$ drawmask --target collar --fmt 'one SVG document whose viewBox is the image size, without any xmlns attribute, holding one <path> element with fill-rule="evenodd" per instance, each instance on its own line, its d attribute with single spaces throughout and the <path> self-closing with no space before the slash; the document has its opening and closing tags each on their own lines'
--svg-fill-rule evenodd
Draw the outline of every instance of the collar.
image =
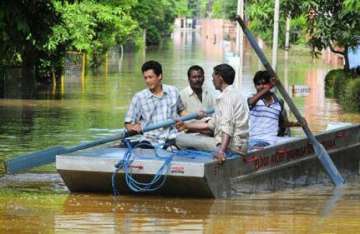
<svg viewBox="0 0 360 234">
<path fill-rule="evenodd" d="M 234 88 L 234 86 L 232 85 L 227 86 L 221 93 L 220 93 L 216 99 L 220 99 L 227 95 L 227 93 L 231 92 Z"/>
<path fill-rule="evenodd" d="M 155 95 L 149 90 L 151 89 L 146 89 L 145 94 L 146 92 L 146 97 L 150 98 L 153 97 L 159 97 Z M 163 92 L 164 95 L 169 93 L 169 87 L 166 85 L 162 84 L 162 88 Z"/>
<path fill-rule="evenodd" d="M 276 103 L 279 103 L 279 100 L 277 96 L 276 96 L 273 92 L 271 96 L 272 98 L 272 103 L 269 104 L 272 105 Z M 262 98 L 261 99 L 264 103 L 265 105 L 265 100 L 266 99 Z"/>
<path fill-rule="evenodd" d="M 188 86 L 187 89 L 187 95 L 190 97 L 194 95 L 198 96 L 196 94 L 190 86 Z M 203 94 L 207 93 L 207 92 L 202 86 L 202 92 Z"/>
</svg>

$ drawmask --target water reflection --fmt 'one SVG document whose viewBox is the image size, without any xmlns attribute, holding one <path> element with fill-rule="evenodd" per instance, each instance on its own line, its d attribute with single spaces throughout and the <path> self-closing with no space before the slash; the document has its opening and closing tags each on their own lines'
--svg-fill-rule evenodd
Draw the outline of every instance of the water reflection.
<svg viewBox="0 0 360 234">
<path fill-rule="evenodd" d="M 144 232 L 165 233 L 255 233 L 259 232 L 284 233 L 329 233 L 356 233 L 360 226 L 360 188 L 358 183 L 351 183 L 344 187 L 342 191 L 334 191 L 332 187 L 320 186 L 315 186 L 305 189 L 288 190 L 276 193 L 260 194 L 250 194 L 228 200 L 196 199 L 189 199 L 143 196 L 121 196 L 115 198 L 109 195 L 77 194 L 70 195 L 38 194 L 29 195 L 22 193 L 10 200 L 5 193 L 0 193 L 0 214 L 2 218 L 0 224 L 1 230 L 14 231 L 69 233 L 83 233 L 91 231 L 93 233 L 140 233 Z"/>
</svg>

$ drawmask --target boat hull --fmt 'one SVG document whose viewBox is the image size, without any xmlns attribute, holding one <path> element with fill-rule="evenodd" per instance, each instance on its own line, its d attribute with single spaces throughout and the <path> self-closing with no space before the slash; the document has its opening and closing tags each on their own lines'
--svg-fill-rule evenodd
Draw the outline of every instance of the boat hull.
<svg viewBox="0 0 360 234">
<path fill-rule="evenodd" d="M 286 143 L 265 148 L 265 149 L 251 152 L 245 157 L 234 157 L 226 160 L 224 164 L 220 165 L 210 157 L 198 157 L 190 158 L 174 157 L 169 167 L 165 184 L 158 190 L 146 193 L 153 194 L 176 196 L 207 197 L 218 198 L 229 197 L 243 192 L 247 193 L 263 191 L 273 191 L 281 189 L 319 183 L 331 183 L 307 139 L 303 138 Z M 81 151 L 66 155 L 57 155 L 56 166 L 66 185 L 71 192 L 94 192 L 109 193 L 113 191 L 112 176 L 115 169 L 114 165 L 122 158 L 126 150 L 119 148 L 99 148 Z M 341 174 L 347 179 L 359 174 L 360 146 L 360 125 L 336 129 L 316 136 L 327 150 Z M 149 181 L 163 164 L 163 160 L 157 159 L 151 149 L 139 149 L 136 153 L 137 157 L 131 165 L 130 171 L 140 181 Z M 119 170 L 116 176 L 116 188 L 121 194 L 138 193 L 131 191 L 125 181 L 125 175 L 123 170 Z"/>
</svg>

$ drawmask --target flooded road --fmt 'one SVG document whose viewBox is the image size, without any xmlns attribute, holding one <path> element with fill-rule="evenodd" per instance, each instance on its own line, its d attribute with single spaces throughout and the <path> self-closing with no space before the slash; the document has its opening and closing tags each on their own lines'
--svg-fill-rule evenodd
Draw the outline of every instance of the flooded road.
<svg viewBox="0 0 360 234">
<path fill-rule="evenodd" d="M 144 232 L 167 233 L 341 233 L 356 233 L 360 228 L 360 187 L 356 180 L 349 182 L 342 191 L 333 191 L 333 187 L 320 185 L 307 188 L 262 194 L 243 194 L 227 200 L 168 198 L 144 196 L 125 196 L 113 197 L 109 195 L 70 195 L 57 175 L 47 173 L 55 171 L 52 165 L 18 177 L 2 178 L 0 182 L 0 232 L 63 233 L 140 233 Z M 39 150 L 56 145 L 75 145 L 83 141 L 114 134 L 123 124 L 124 116 L 131 98 L 135 92 L 144 88 L 140 68 L 143 62 L 150 59 L 158 60 L 163 64 L 164 76 L 164 83 L 174 85 L 181 89 L 187 85 L 186 71 L 190 65 L 199 64 L 205 68 L 207 83 L 211 84 L 212 67 L 220 63 L 227 62 L 236 67 L 236 58 L 232 55 L 229 43 L 218 38 L 215 41 L 203 34 L 193 31 L 176 31 L 171 39 L 160 48 L 121 55 L 115 51 L 109 54 L 107 62 L 98 73 L 84 72 L 79 64 L 69 64 L 62 82 L 53 87 L 40 89 L 31 99 L 23 99 L 17 90 L 18 86 L 14 80 L 8 80 L 4 95 L 0 102 L 0 159 L 5 160 L 22 153 Z M 285 53 L 279 53 L 278 74 L 287 88 L 294 98 L 295 103 L 308 121 L 311 129 L 315 132 L 320 132 L 326 129 L 327 125 L 337 121 L 345 122 L 360 123 L 360 114 L 345 114 L 335 100 L 324 98 L 324 77 L 331 68 L 320 61 L 313 61 L 307 49 L 291 49 L 288 60 L 284 61 Z M 252 51 L 247 49 L 245 55 L 244 74 L 238 81 L 245 96 L 254 93 L 252 77 L 256 70 L 263 69 Z M 306 87 L 305 92 L 296 93 L 297 87 Z M 294 134 L 301 135 L 301 130 L 296 130 Z"/>
<path fill-rule="evenodd" d="M 358 184 L 349 184 L 341 190 L 333 191 L 332 187 L 319 186 L 273 193 L 246 195 L 227 200 L 199 199 L 187 199 L 141 196 L 125 196 L 113 197 L 109 195 L 72 195 L 53 193 L 35 193 L 2 191 L 0 198 L 0 232 L 57 233 L 196 233 L 358 233 L 360 226 L 360 188 Z"/>
</svg>

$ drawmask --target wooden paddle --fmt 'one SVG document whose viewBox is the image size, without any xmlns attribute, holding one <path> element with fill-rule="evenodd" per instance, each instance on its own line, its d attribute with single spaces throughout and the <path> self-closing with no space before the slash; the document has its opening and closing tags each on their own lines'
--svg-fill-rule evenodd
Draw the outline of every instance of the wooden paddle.
<svg viewBox="0 0 360 234">
<path fill-rule="evenodd" d="M 56 155 L 69 153 L 88 148 L 92 147 L 117 140 L 123 139 L 129 135 L 126 129 L 122 129 L 120 133 L 109 137 L 98 139 L 92 142 L 84 143 L 68 148 L 62 146 L 58 146 L 50 148 L 45 150 L 32 153 L 16 157 L 12 159 L 5 161 L 5 173 L 10 174 L 19 173 L 17 172 L 23 171 L 39 166 L 51 163 L 55 161 Z M 175 124 L 175 120 L 170 119 L 165 121 L 147 126 L 143 130 L 143 132 L 147 132 L 155 129 L 168 127 Z M 178 119 L 182 121 L 186 121 L 194 119 L 198 117 L 198 113 L 192 113 L 182 117 Z M 210 109 L 205 111 L 205 113 L 210 114 L 214 113 L 214 109 Z"/>
<path fill-rule="evenodd" d="M 307 124 L 305 119 L 303 118 L 280 81 L 276 73 L 271 66 L 266 58 L 264 54 L 258 45 L 255 38 L 252 34 L 247 28 L 244 22 L 240 16 L 236 16 L 235 20 L 239 23 L 243 31 L 252 47 L 255 51 L 260 60 L 271 76 L 275 78 L 275 85 L 281 94 L 288 105 L 290 109 L 294 114 L 298 122 L 302 124 L 302 127 L 309 140 L 312 145 L 315 152 L 323 167 L 327 173 L 330 177 L 333 183 L 337 186 L 344 184 L 345 181 L 338 171 L 332 160 L 322 144 L 320 144 L 311 131 Z"/>
</svg>

